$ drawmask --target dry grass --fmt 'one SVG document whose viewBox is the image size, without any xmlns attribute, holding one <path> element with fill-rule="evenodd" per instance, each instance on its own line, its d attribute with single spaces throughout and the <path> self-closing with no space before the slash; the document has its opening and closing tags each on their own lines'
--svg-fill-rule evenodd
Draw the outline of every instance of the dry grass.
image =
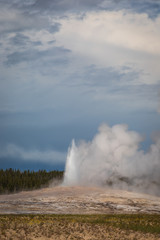
<svg viewBox="0 0 160 240">
<path fill-rule="evenodd" d="M 0 240 L 15 240 L 20 239 L 29 240 L 40 239 L 38 240 L 49 239 L 61 240 L 70 239 L 78 239 L 95 240 L 112 239 L 116 240 L 123 239 L 141 240 L 154 239 L 160 239 L 160 215 L 144 215 L 140 214 L 130 215 L 122 214 L 124 215 L 0 215 Z"/>
</svg>

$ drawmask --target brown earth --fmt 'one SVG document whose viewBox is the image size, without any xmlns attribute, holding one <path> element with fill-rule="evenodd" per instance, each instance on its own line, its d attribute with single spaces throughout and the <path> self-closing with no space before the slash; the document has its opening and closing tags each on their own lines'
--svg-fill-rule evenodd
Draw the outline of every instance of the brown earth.
<svg viewBox="0 0 160 240">
<path fill-rule="evenodd" d="M 41 214 L 91 214 L 99 213 L 97 214 L 120 213 L 160 213 L 160 197 L 144 194 L 132 192 L 121 190 L 114 190 L 105 188 L 91 187 L 75 187 L 57 186 L 57 187 L 41 189 L 41 190 L 21 192 L 20 193 L 5 195 L 0 195 L 0 214 L 7 214 L 11 213 L 16 214 L 26 214 L 30 213 Z"/>
<path fill-rule="evenodd" d="M 106 224 L 94 223 L 80 221 L 75 217 L 71 218 L 54 216 L 41 216 L 35 215 L 34 217 L 21 215 L 19 216 L 7 216 L 0 216 L 0 239 L 3 240 L 48 240 L 64 240 L 66 239 L 71 240 L 75 239 L 84 240 L 121 240 L 119 239 L 128 240 L 156 240 L 160 239 L 160 235 L 159 237 L 158 234 L 144 233 L 138 231 L 134 231 L 129 229 L 127 230 L 114 227 Z"/>
<path fill-rule="evenodd" d="M 75 218 L 68 220 L 66 216 L 64 219 L 62 214 L 68 215 L 65 214 L 101 214 L 102 217 L 105 214 L 123 214 L 127 213 L 142 214 L 160 214 L 160 197 L 137 193 L 119 190 L 115 190 L 103 188 L 91 187 L 71 187 L 59 186 L 57 187 L 49 188 L 33 191 L 22 192 L 14 194 L 4 195 L 0 195 L 0 240 L 16 240 L 20 239 L 29 240 L 36 240 L 54 239 L 61 240 L 70 239 L 98 240 L 109 239 L 120 240 L 118 239 L 147 240 L 160 239 L 160 235 L 156 234 L 146 233 L 129 229 L 128 230 L 111 225 L 87 222 L 80 222 L 74 219 Z M 52 215 L 52 220 L 50 214 L 60 214 L 61 218 L 56 219 L 56 215 Z M 48 214 L 47 217 L 41 218 L 42 214 Z M 39 214 L 41 215 L 34 215 L 33 220 L 30 214 Z M 28 214 L 30 215 L 16 215 L 18 214 Z"/>
</svg>

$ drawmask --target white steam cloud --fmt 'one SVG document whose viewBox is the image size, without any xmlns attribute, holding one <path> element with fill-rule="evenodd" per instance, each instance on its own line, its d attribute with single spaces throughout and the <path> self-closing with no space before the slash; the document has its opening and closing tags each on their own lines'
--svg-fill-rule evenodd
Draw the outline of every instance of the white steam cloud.
<svg viewBox="0 0 160 240">
<path fill-rule="evenodd" d="M 133 190 L 145 192 L 160 195 L 160 138 L 156 139 L 155 143 L 150 146 L 150 150 L 146 153 L 139 149 L 139 144 L 143 139 L 138 133 L 128 130 L 127 125 L 117 125 L 110 127 L 104 124 L 99 127 L 99 132 L 93 139 L 91 142 L 82 141 L 76 145 L 74 139 L 69 149 L 66 164 L 64 182 L 65 185 L 100 185 L 109 186 L 116 188 L 124 189 L 133 191 Z"/>
</svg>

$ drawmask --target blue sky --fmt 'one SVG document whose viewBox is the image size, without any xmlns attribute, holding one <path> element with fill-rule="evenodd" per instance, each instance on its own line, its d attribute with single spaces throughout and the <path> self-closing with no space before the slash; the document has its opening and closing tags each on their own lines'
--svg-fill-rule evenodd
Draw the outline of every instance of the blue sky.
<svg viewBox="0 0 160 240">
<path fill-rule="evenodd" d="M 35 169 L 46 168 L 47 170 L 64 168 L 68 148 L 73 138 L 89 140 L 96 134 L 98 126 L 102 123 L 106 123 L 110 125 L 125 123 L 132 130 L 139 132 L 144 138 L 144 142 L 141 147 L 146 151 L 152 141 L 152 136 L 160 132 L 160 43 L 160 2 L 156 0 L 129 1 L 125 0 L 120 1 L 106 0 L 31 0 L 27 1 L 21 0 L 0 0 L 0 126 L 0 168 L 6 168 Z"/>
</svg>

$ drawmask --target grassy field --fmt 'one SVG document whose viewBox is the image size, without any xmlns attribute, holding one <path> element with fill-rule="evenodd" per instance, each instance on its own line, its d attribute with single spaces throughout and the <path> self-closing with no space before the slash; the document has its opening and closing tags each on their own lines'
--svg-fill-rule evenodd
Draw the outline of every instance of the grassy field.
<svg viewBox="0 0 160 240">
<path fill-rule="evenodd" d="M 138 214 L 133 215 L 125 214 L 120 215 L 0 215 L 0 239 L 14 240 L 19 239 L 30 240 L 39 239 L 84 239 L 97 240 L 106 239 L 131 239 L 135 240 L 144 239 L 160 239 L 160 215 Z"/>
</svg>

